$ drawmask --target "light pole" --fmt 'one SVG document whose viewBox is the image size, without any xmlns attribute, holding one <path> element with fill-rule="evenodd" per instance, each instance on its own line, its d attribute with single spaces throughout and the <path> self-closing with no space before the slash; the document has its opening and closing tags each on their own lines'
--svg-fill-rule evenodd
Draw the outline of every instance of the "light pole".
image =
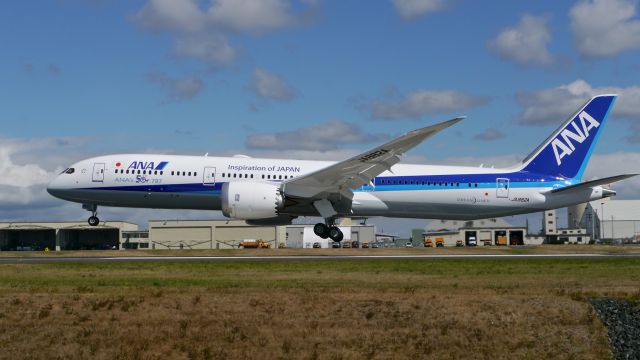
<svg viewBox="0 0 640 360">
<path fill-rule="evenodd" d="M 601 240 L 603 240 L 604 236 L 604 212 L 603 208 L 604 202 L 601 202 L 601 210 L 600 219 L 600 224 Z"/>
<path fill-rule="evenodd" d="M 611 216 L 611 223 L 612 221 L 611 225 L 612 229 L 611 228 L 612 242 L 613 244 L 614 234 L 614 216 Z"/>
</svg>

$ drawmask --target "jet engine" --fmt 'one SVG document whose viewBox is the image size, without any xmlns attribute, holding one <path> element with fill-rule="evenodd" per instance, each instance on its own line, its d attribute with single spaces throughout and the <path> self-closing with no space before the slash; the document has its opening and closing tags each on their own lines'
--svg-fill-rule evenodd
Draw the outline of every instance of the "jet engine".
<svg viewBox="0 0 640 360">
<path fill-rule="evenodd" d="M 278 210 L 282 208 L 283 204 L 283 198 L 279 190 L 279 186 L 274 184 L 266 183 L 249 182 L 233 181 L 235 182 L 224 183 L 222 189 L 222 211 L 225 216 L 231 218 L 247 220 L 253 220 L 269 218 L 273 218 L 278 216 Z"/>
</svg>

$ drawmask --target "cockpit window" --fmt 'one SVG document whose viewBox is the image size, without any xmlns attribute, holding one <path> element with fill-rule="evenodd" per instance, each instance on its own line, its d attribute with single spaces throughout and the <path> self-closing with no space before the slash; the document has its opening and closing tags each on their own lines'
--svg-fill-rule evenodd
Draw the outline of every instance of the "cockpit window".
<svg viewBox="0 0 640 360">
<path fill-rule="evenodd" d="M 69 174 L 73 174 L 75 171 L 75 169 L 73 168 L 69 168 L 63 173 Z"/>
</svg>

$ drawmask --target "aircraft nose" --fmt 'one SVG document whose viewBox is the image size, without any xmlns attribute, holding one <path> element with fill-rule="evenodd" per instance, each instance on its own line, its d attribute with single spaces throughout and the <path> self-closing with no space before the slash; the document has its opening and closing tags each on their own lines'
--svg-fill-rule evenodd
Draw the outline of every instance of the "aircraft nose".
<svg viewBox="0 0 640 360">
<path fill-rule="evenodd" d="M 47 186 L 46 191 L 51 195 L 59 198 L 62 196 L 64 188 L 62 187 L 60 176 L 56 176 Z"/>
</svg>

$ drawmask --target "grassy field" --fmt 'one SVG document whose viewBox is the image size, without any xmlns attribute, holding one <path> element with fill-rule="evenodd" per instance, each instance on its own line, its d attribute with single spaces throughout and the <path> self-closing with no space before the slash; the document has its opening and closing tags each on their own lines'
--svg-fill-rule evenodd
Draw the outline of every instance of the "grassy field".
<svg viewBox="0 0 640 360">
<path fill-rule="evenodd" d="M 586 299 L 593 296 L 640 298 L 640 260 L 630 258 L 578 260 L 400 260 L 180 262 L 10 265 L 0 265 L 0 358 L 151 359 L 159 358 L 200 359 L 280 358 L 341 359 L 457 358 L 501 359 L 514 358 L 605 359 L 610 356 L 605 331 Z"/>
</svg>

